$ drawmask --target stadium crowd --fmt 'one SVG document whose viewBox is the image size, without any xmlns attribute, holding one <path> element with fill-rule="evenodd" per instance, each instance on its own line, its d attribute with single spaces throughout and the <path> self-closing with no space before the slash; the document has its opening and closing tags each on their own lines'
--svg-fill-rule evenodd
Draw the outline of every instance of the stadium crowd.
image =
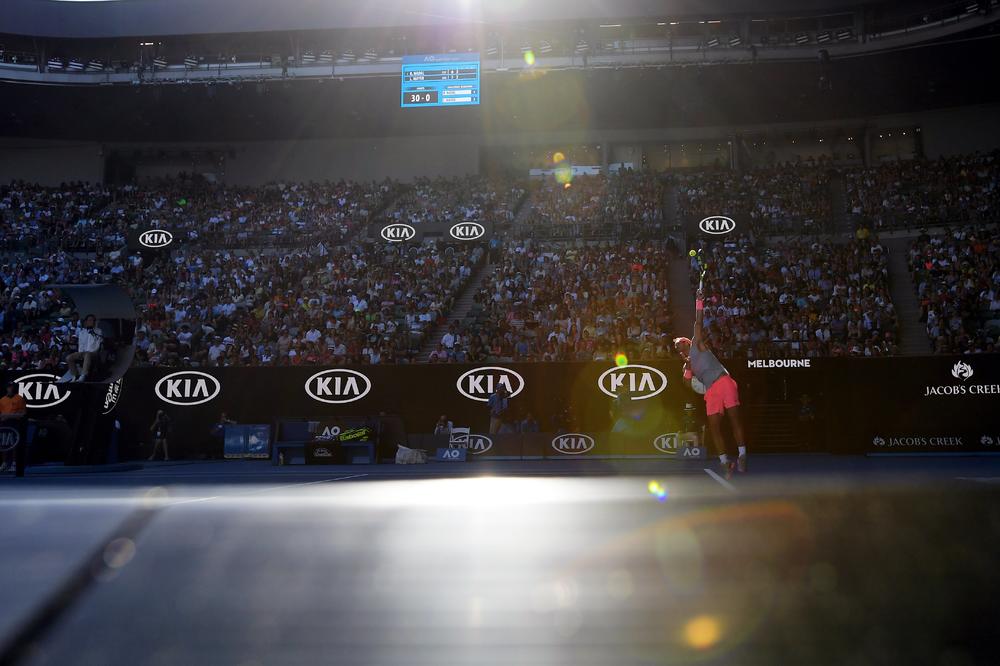
<svg viewBox="0 0 1000 666">
<path fill-rule="evenodd" d="M 831 206 L 828 169 L 788 165 L 739 173 L 728 171 L 710 171 L 676 176 L 678 213 L 685 219 L 699 220 L 711 215 L 724 215 L 737 219 L 749 220 L 751 230 L 755 235 L 801 233 L 818 233 L 827 230 L 831 215 Z"/>
<path fill-rule="evenodd" d="M 880 356 L 897 354 L 898 322 L 888 289 L 888 270 L 884 247 L 875 240 L 857 240 L 841 243 L 799 240 L 755 244 L 745 237 L 711 244 L 705 256 L 708 268 L 705 280 L 705 305 L 704 324 L 713 345 L 734 354 L 744 354 L 750 358 L 841 356 Z M 691 280 L 696 283 L 701 272 L 696 260 L 691 259 Z"/>
<path fill-rule="evenodd" d="M 874 229 L 907 228 L 916 229 L 933 226 L 994 222 L 1000 209 L 1000 153 L 995 151 L 987 154 L 976 154 L 927 160 L 890 161 L 867 169 L 851 169 L 844 172 L 850 212 Z"/>
<path fill-rule="evenodd" d="M 670 352 L 671 327 L 668 284 L 669 254 L 661 243 L 604 244 L 600 247 L 579 247 L 526 243 L 505 246 L 500 261 L 491 267 L 476 298 L 472 316 L 461 324 L 452 325 L 428 360 L 436 362 L 612 360 L 619 351 L 634 359 L 647 360 L 666 357 Z"/>
<path fill-rule="evenodd" d="M 1000 243 L 989 229 L 966 226 L 947 233 L 931 235 L 924 232 L 911 244 L 909 255 L 910 268 L 921 307 L 921 321 L 925 323 L 931 349 L 936 353 L 994 353 L 1000 329 Z"/>
<path fill-rule="evenodd" d="M 411 186 L 402 186 L 393 206 L 385 212 L 386 222 L 414 224 L 430 223 L 474 221 L 496 223 L 506 223 L 512 220 L 519 204 L 524 198 L 526 191 L 522 182 L 503 178 L 489 178 L 478 176 L 470 176 L 462 178 L 417 179 Z"/>
</svg>

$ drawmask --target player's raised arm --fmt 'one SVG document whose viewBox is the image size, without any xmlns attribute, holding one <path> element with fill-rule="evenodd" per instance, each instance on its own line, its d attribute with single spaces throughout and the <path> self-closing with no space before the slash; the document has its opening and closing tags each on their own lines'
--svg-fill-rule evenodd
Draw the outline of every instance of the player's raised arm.
<svg viewBox="0 0 1000 666">
<path fill-rule="evenodd" d="M 707 350 L 707 346 L 704 340 L 703 331 L 703 311 L 704 307 L 703 298 L 703 291 L 700 287 L 696 293 L 696 308 L 694 334 L 694 344 L 698 345 L 698 349 L 701 351 Z"/>
</svg>

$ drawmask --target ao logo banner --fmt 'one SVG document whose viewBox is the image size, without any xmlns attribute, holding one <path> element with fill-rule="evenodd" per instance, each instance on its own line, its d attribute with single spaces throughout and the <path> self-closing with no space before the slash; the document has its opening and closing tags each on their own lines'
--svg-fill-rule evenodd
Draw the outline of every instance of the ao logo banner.
<svg viewBox="0 0 1000 666">
<path fill-rule="evenodd" d="M 479 223 L 473 222 L 464 222 L 455 224 L 450 228 L 449 233 L 456 240 L 466 241 L 475 240 L 481 238 L 485 235 L 485 227 Z"/>
<path fill-rule="evenodd" d="M 389 242 L 401 242 L 413 239 L 416 235 L 416 231 L 411 225 L 400 223 L 393 223 L 382 228 L 380 234 L 383 239 Z"/>
<path fill-rule="evenodd" d="M 495 366 L 487 366 L 469 370 L 458 378 L 456 386 L 460 394 L 470 399 L 482 402 L 487 402 L 490 396 L 501 386 L 505 388 L 510 399 L 516 396 L 524 389 L 525 383 L 523 378 L 519 373 L 506 368 Z"/>
<path fill-rule="evenodd" d="M 723 216 L 711 216 L 703 219 L 699 223 L 699 227 L 703 232 L 714 235 L 723 235 L 729 233 L 735 229 L 735 221 L 729 217 Z"/>
<path fill-rule="evenodd" d="M 23 376 L 14 380 L 18 388 L 18 392 L 25 400 L 28 408 L 45 408 L 57 405 L 65 401 L 70 396 L 70 390 L 63 384 L 55 383 L 60 377 L 47 373 L 37 373 Z"/>
<path fill-rule="evenodd" d="M 119 401 L 123 385 L 123 379 L 120 378 L 109 384 L 108 388 L 103 401 L 102 414 L 106 415 L 115 409 Z"/>
<path fill-rule="evenodd" d="M 17 429 L 5 426 L 6 427 L 0 427 L 0 452 L 6 452 L 14 450 L 19 442 L 20 436 Z"/>
<path fill-rule="evenodd" d="M 591 451 L 595 448 L 595 440 L 589 435 L 578 433 L 570 433 L 554 437 L 550 445 L 557 453 L 573 455 L 585 454 Z"/>
<path fill-rule="evenodd" d="M 357 371 L 342 369 L 335 369 L 318 372 L 307 379 L 304 387 L 307 395 L 314 400 L 330 404 L 340 404 L 353 402 L 362 398 L 370 392 L 372 384 L 368 377 Z"/>
<path fill-rule="evenodd" d="M 178 406 L 192 406 L 206 403 L 218 396 L 221 391 L 221 383 L 214 377 L 206 373 L 197 371 L 180 371 L 168 375 L 160 379 L 154 387 L 154 392 L 160 400 Z"/>
<path fill-rule="evenodd" d="M 655 396 L 662 392 L 667 386 L 667 376 L 658 369 L 643 365 L 626 365 L 613 367 L 602 373 L 598 379 L 598 388 L 608 396 L 615 398 L 622 394 L 627 394 L 630 400 L 644 400 Z"/>
<path fill-rule="evenodd" d="M 145 247 L 153 249 L 163 248 L 171 244 L 173 240 L 173 236 L 169 231 L 156 229 L 151 229 L 140 234 L 138 239 L 140 244 Z"/>
</svg>

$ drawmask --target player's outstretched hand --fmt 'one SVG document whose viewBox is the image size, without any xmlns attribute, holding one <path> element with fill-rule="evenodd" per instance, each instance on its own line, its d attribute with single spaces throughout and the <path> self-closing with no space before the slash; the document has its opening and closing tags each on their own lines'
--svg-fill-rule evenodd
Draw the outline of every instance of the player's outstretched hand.
<svg viewBox="0 0 1000 666">
<path fill-rule="evenodd" d="M 701 300 L 703 300 L 704 296 L 703 289 L 697 289 L 696 292 L 696 299 Z"/>
</svg>

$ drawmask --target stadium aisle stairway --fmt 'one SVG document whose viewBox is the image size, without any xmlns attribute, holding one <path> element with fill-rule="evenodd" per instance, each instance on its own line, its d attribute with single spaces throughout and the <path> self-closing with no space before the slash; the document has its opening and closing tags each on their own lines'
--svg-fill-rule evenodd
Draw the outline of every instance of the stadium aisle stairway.
<svg viewBox="0 0 1000 666">
<path fill-rule="evenodd" d="M 892 300 L 896 310 L 900 328 L 899 346 L 901 355 L 920 355 L 932 353 L 926 332 L 926 327 L 920 320 L 921 313 L 920 306 L 911 278 L 907 263 L 908 252 L 912 237 L 898 237 L 896 238 L 883 238 L 882 242 L 888 251 L 889 283 Z"/>
<path fill-rule="evenodd" d="M 487 255 L 478 265 L 464 288 L 455 300 L 455 304 L 448 316 L 447 320 L 434 328 L 427 337 L 424 342 L 418 358 L 418 362 L 428 362 L 430 354 L 436 349 L 442 338 L 452 323 L 464 320 L 471 312 L 475 296 L 483 286 L 483 282 L 492 268 Z"/>
</svg>

